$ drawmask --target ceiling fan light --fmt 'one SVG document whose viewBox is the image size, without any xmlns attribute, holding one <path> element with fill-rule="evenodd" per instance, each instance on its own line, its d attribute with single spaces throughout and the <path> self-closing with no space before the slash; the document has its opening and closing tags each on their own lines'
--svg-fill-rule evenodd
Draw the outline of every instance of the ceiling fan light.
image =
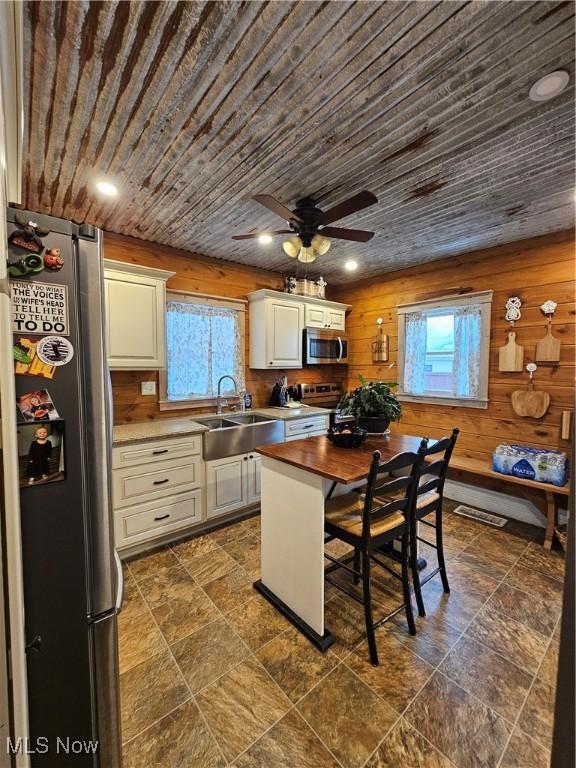
<svg viewBox="0 0 576 768">
<path fill-rule="evenodd" d="M 284 251 L 289 257 L 294 258 L 298 257 L 299 253 L 303 246 L 302 242 L 300 238 L 295 236 L 284 241 L 282 245 Z"/>
<path fill-rule="evenodd" d="M 307 248 L 302 246 L 298 255 L 298 261 L 306 264 L 314 262 L 316 258 L 312 246 Z"/>
<path fill-rule="evenodd" d="M 316 234 L 312 239 L 312 245 L 317 254 L 321 256 L 327 253 L 331 246 L 331 240 L 325 237 L 320 234 Z"/>
</svg>

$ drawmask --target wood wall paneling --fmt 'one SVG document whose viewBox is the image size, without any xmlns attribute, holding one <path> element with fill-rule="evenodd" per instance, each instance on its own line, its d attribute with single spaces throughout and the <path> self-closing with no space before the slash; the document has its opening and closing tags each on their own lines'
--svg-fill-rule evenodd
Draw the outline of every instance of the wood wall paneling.
<svg viewBox="0 0 576 768">
<path fill-rule="evenodd" d="M 212 259 L 129 237 L 106 233 L 104 240 L 104 257 L 109 259 L 170 270 L 177 273 L 168 282 L 168 288 L 234 298 L 245 298 L 249 292 L 264 288 L 282 290 L 285 277 L 270 272 Z M 158 381 L 157 371 L 112 371 L 114 409 L 114 420 L 116 424 L 160 418 L 198 415 L 203 409 L 160 411 L 156 396 L 141 396 L 140 385 L 142 381 Z M 252 393 L 255 407 L 267 406 L 273 384 L 281 375 L 286 374 L 290 383 L 339 380 L 343 374 L 331 366 L 313 366 L 299 370 L 251 370 L 246 364 L 246 389 Z M 249 361 L 249 321 L 247 312 L 245 361 Z"/>
<path fill-rule="evenodd" d="M 422 298 L 447 286 L 465 286 L 477 290 L 494 289 L 492 311 L 488 408 L 484 410 L 429 404 L 403 403 L 403 418 L 397 428 L 400 432 L 440 437 L 456 425 L 461 431 L 457 447 L 457 454 L 489 460 L 493 449 L 501 442 L 513 442 L 568 451 L 568 442 L 561 439 L 562 410 L 574 408 L 575 391 L 574 385 L 576 342 L 576 325 L 573 233 L 565 232 L 452 258 L 388 274 L 364 283 L 360 281 L 339 290 L 333 298 L 353 305 L 346 324 L 351 351 L 347 382 L 348 389 L 357 386 L 359 373 L 371 380 L 397 381 L 397 306 Z M 512 410 L 509 397 L 515 389 L 527 387 L 527 373 L 498 373 L 498 348 L 505 343 L 508 324 L 505 320 L 505 301 L 514 294 L 522 299 L 522 319 L 515 324 L 518 342 L 525 347 L 525 363 L 534 359 L 535 344 L 546 332 L 546 319 L 538 307 L 546 300 L 551 298 L 559 303 L 553 319 L 553 331 L 562 343 L 560 364 L 556 366 L 540 364 L 536 374 L 535 387 L 550 392 L 551 403 L 547 414 L 540 419 L 520 418 Z M 389 335 L 389 363 L 372 364 L 371 342 L 377 331 L 376 317 L 384 318 L 383 331 Z"/>
</svg>

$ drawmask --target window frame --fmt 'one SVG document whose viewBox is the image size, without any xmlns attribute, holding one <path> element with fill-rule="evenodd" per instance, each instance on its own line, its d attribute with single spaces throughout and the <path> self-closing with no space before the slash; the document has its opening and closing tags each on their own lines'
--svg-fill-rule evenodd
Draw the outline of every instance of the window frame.
<svg viewBox="0 0 576 768">
<path fill-rule="evenodd" d="M 407 402 L 486 409 L 488 405 L 488 393 L 490 354 L 491 310 L 493 294 L 492 290 L 449 295 L 397 306 L 398 326 L 398 387 L 397 396 L 400 401 Z M 437 395 L 432 392 L 426 392 L 419 395 L 403 392 L 404 378 L 405 344 L 405 321 L 406 315 L 415 312 L 426 312 L 432 310 L 448 310 L 475 304 L 481 305 L 482 336 L 480 354 L 480 395 L 476 398 L 466 398 L 455 396 L 449 396 L 444 393 Z"/>
<path fill-rule="evenodd" d="M 246 335 L 245 331 L 248 300 L 170 289 L 166 291 L 166 306 L 169 300 L 180 300 L 185 299 L 189 303 L 204 306 L 211 306 L 231 309 L 239 313 L 240 323 L 240 330 L 241 366 L 245 377 L 246 367 Z M 159 370 L 159 394 L 158 405 L 160 411 L 191 409 L 204 409 L 216 405 L 217 397 L 206 397 L 190 398 L 183 400 L 169 400 L 167 393 L 167 377 L 168 343 L 167 335 L 165 340 L 166 348 L 166 366 Z"/>
</svg>

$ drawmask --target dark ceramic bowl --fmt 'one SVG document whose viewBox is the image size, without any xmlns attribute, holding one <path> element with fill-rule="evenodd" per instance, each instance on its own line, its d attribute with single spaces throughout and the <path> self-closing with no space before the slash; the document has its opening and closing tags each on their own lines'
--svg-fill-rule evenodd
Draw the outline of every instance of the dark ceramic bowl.
<svg viewBox="0 0 576 768">
<path fill-rule="evenodd" d="M 344 424 L 335 426 L 328 431 L 327 437 L 336 447 L 349 448 L 358 448 L 366 438 L 367 432 L 355 425 Z"/>
</svg>

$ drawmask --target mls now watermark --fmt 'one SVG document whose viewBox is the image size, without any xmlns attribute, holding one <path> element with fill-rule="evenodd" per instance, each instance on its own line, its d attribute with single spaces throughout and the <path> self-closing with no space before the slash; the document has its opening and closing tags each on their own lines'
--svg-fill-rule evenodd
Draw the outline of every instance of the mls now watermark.
<svg viewBox="0 0 576 768">
<path fill-rule="evenodd" d="M 74 739 L 70 737 L 57 737 L 55 742 L 46 737 L 39 736 L 35 739 L 31 739 L 27 737 L 19 737 L 12 740 L 9 736 L 6 741 L 6 750 L 9 755 L 25 755 L 46 754 L 50 753 L 71 755 L 90 754 L 95 754 L 98 749 L 98 740 L 86 740 Z"/>
</svg>

